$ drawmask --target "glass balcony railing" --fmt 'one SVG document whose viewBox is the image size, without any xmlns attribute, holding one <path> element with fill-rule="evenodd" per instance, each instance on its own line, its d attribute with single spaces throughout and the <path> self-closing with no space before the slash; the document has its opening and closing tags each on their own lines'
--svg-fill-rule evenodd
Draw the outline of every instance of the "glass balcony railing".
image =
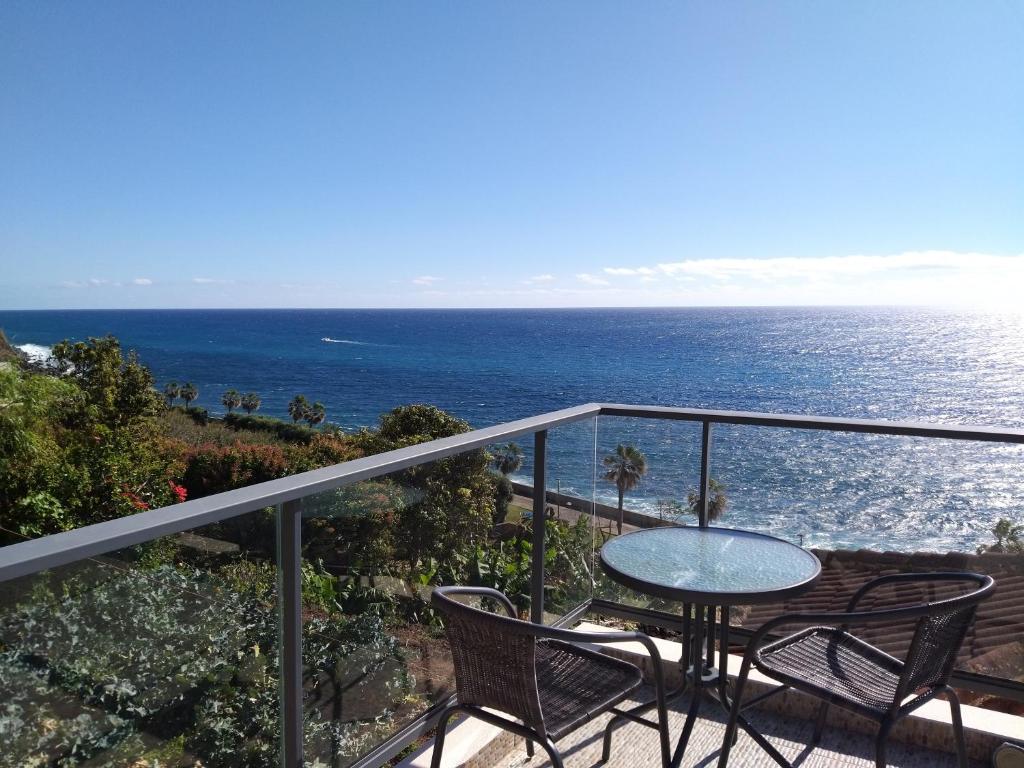
<svg viewBox="0 0 1024 768">
<path fill-rule="evenodd" d="M 623 530 L 654 525 L 715 524 L 765 531 L 815 549 L 826 567 L 814 599 L 840 602 L 855 587 L 880 570 L 974 570 L 993 574 L 999 585 L 997 596 L 982 607 L 954 679 L 979 704 L 1024 700 L 1024 555 L 976 554 L 975 544 L 992 518 L 1019 502 L 1024 431 L 609 405 L 586 405 L 401 449 L 0 549 L 0 766 L 367 766 L 385 764 L 426 733 L 454 692 L 451 662 L 439 619 L 429 605 L 433 586 L 458 583 L 496 587 L 509 595 L 524 619 L 569 624 L 589 613 L 677 629 L 681 607 L 624 590 L 602 576 L 596 559 L 603 542 L 619 533 L 620 505 L 613 474 L 618 446 L 636 446 L 662 459 L 647 466 L 638 489 L 626 488 L 621 510 Z M 735 610 L 736 642 L 779 606 Z M 898 653 L 900 636 L 876 638 Z"/>
</svg>

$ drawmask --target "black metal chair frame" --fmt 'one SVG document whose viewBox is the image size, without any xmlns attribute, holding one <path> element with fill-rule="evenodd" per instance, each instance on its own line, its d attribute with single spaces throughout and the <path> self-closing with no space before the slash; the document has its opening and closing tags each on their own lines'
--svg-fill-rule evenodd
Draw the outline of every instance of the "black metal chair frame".
<svg viewBox="0 0 1024 768">
<path fill-rule="evenodd" d="M 880 726 L 875 742 L 876 767 L 885 768 L 888 735 L 897 722 L 937 695 L 945 694 L 949 701 L 959 764 L 963 768 L 968 765 L 959 700 L 955 690 L 947 684 L 959 651 L 979 604 L 995 591 L 995 583 L 991 576 L 971 573 L 902 573 L 879 577 L 864 584 L 851 597 L 844 612 L 813 612 L 784 614 L 768 621 L 753 634 L 746 648 L 736 686 L 719 761 L 719 768 L 725 768 L 737 733 L 737 722 L 742 711 L 790 688 L 799 690 L 821 699 L 811 744 L 819 743 L 830 705 L 834 704 L 877 721 Z M 830 634 L 832 638 L 857 643 L 885 660 L 899 677 L 892 700 L 883 711 L 872 711 L 867 704 L 860 704 L 851 696 L 830 695 L 797 677 L 782 676 L 760 664 L 763 652 L 786 645 L 815 630 Z M 970 592 L 948 599 L 908 606 L 867 611 L 856 611 L 858 604 L 867 594 L 884 585 L 941 582 L 972 582 L 978 586 Z M 916 620 L 916 627 L 905 659 L 900 661 L 861 641 L 847 631 L 852 626 L 891 623 Z M 741 696 L 752 667 L 784 684 L 745 703 Z M 927 634 L 934 629 L 937 618 L 959 615 L 961 626 L 945 646 L 938 649 L 927 641 Z M 771 633 L 784 625 L 809 625 L 809 629 L 765 643 Z M 771 757 L 788 768 L 790 764 L 775 750 L 768 750 Z M 929 667 L 928 654 L 937 657 Z"/>
<path fill-rule="evenodd" d="M 455 713 L 462 712 L 527 739 L 527 754 L 533 756 L 533 742 L 538 742 L 547 753 L 554 768 L 563 768 L 562 758 L 547 728 L 539 697 L 539 686 L 535 667 L 517 679 L 515 670 L 501 672 L 495 669 L 491 683 L 504 687 L 519 686 L 539 717 L 532 717 L 524 712 L 507 712 L 522 722 L 493 714 L 483 707 L 506 712 L 509 708 L 483 691 L 479 681 L 464 680 L 465 671 L 460 675 L 461 656 L 469 653 L 490 676 L 492 667 L 501 665 L 501 659 L 515 653 L 517 640 L 535 648 L 538 641 L 555 641 L 561 651 L 585 657 L 595 657 L 598 652 L 577 646 L 630 642 L 640 642 L 650 655 L 655 689 L 655 699 L 629 711 L 616 708 L 617 700 L 590 713 L 591 718 L 609 711 L 629 720 L 658 730 L 663 768 L 669 768 L 670 751 L 664 677 L 661 657 L 655 644 L 648 635 L 638 632 L 584 632 L 531 623 L 518 619 L 513 604 L 503 593 L 488 587 L 436 587 L 431 598 L 433 606 L 449 618 L 456 614 L 467 616 L 472 612 L 472 622 L 485 626 L 489 631 L 480 637 L 491 645 L 471 648 L 455 647 L 460 640 L 449 631 L 455 665 L 458 700 L 443 710 L 436 728 L 431 768 L 440 768 L 448 722 Z M 490 598 L 505 608 L 507 617 L 455 601 L 452 596 L 468 596 Z M 653 704 L 657 707 L 658 721 L 653 722 L 638 715 Z M 584 724 L 585 720 L 570 727 L 564 735 Z M 606 740 L 604 760 L 608 757 Z"/>
</svg>

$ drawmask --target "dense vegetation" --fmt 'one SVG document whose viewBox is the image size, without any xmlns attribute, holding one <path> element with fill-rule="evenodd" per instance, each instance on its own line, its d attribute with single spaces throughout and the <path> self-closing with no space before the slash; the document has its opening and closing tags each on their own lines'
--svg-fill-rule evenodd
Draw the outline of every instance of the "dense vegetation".
<svg viewBox="0 0 1024 768">
<path fill-rule="evenodd" d="M 268 509 L 206 527 L 189 537 L 175 536 L 0 587 L 0 733 L 5 745 L 0 766 L 276 766 L 279 733 L 274 512 Z M 459 582 L 495 586 L 511 595 L 522 612 L 529 610 L 530 532 L 522 523 L 504 522 L 513 496 L 506 476 L 523 461 L 519 446 L 509 445 L 489 454 L 481 449 L 310 498 L 303 503 L 305 735 L 310 762 L 342 767 L 451 691 L 450 668 L 437 620 L 426 601 L 432 584 Z M 226 418 L 215 420 L 190 405 L 198 395 L 195 386 L 171 383 L 157 390 L 148 369 L 110 337 L 54 347 L 55 368 L 29 368 L 12 355 L 0 365 L 0 543 L 8 544 L 466 431 L 469 424 L 428 405 L 404 406 L 382 416 L 378 428 L 349 435 L 321 426 L 323 410 L 300 400 L 289 422 L 251 414 L 259 407 L 258 395 L 225 392 Z M 575 605 L 590 591 L 593 535 L 585 517 L 575 524 L 546 520 L 548 601 L 553 609 Z"/>
</svg>

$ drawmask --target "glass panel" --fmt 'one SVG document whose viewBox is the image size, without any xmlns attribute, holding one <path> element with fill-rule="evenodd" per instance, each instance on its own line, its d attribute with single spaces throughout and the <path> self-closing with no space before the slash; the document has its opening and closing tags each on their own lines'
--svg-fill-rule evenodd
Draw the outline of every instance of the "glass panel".
<svg viewBox="0 0 1024 768">
<path fill-rule="evenodd" d="M 278 628 L 273 514 L 264 510 L 230 522 L 174 536 L 0 585 L 0 732 L 3 744 L 0 766 L 58 765 L 120 768 L 124 766 L 277 766 L 279 753 Z"/>
<path fill-rule="evenodd" d="M 652 525 L 644 516 L 663 522 L 696 523 L 696 516 L 691 511 L 691 497 L 698 490 L 700 474 L 701 424 L 690 422 L 602 416 L 599 421 L 597 452 L 597 479 L 596 488 L 599 516 L 610 518 L 603 528 L 607 534 L 617 532 L 619 482 L 615 477 L 623 477 L 624 531 Z M 643 468 L 636 480 L 629 473 L 613 475 L 623 463 L 632 461 L 631 449 L 636 449 L 642 459 Z M 621 444 L 625 455 L 618 449 Z"/>
<path fill-rule="evenodd" d="M 431 591 L 435 585 L 466 584 L 494 587 L 508 594 L 524 614 L 529 611 L 530 539 L 516 536 L 517 523 L 506 523 L 513 533 L 504 540 L 496 534 L 498 479 L 492 451 L 476 450 L 303 500 L 303 638 L 306 667 L 305 736 L 307 759 L 338 767 L 350 764 L 454 692 L 453 669 L 441 621 L 429 604 Z"/>
<path fill-rule="evenodd" d="M 596 461 L 597 477 L 596 482 L 598 546 L 617 535 L 619 510 L 619 477 L 623 478 L 623 533 L 659 525 L 696 525 L 695 500 L 700 478 L 701 424 L 690 422 L 603 416 L 598 419 Z M 608 577 L 597 564 L 595 597 L 678 614 L 681 609 L 679 604 L 627 589 Z M 631 472 L 627 465 L 637 462 L 630 449 L 638 451 L 642 455 L 643 472 Z"/>
<path fill-rule="evenodd" d="M 1024 489 L 1019 482 L 1024 464 L 1024 447 L 963 441 L 716 425 L 711 475 L 721 478 L 729 490 L 729 507 L 722 524 L 768 533 L 814 549 L 823 565 L 822 580 L 807 599 L 817 607 L 840 611 L 854 589 L 880 574 L 896 571 L 969 571 L 993 575 L 998 587 L 994 596 L 981 605 L 957 663 L 961 669 L 1007 679 L 1024 678 L 1024 646 L 1019 642 L 1024 626 L 1024 547 L 1012 543 L 1014 526 L 1023 524 Z M 861 630 L 865 638 L 900 658 L 906 653 L 911 631 L 905 627 Z M 779 609 L 773 606 L 742 610 L 742 623 L 752 627 Z M 937 592 L 906 590 L 900 596 L 883 589 L 878 597 L 911 601 L 934 599 Z M 976 694 L 965 694 L 965 700 L 1005 709 L 1012 705 Z M 786 605 L 793 610 L 803 606 L 799 597 Z M 1024 539 L 1024 527 L 1016 535 Z"/>
<path fill-rule="evenodd" d="M 991 529 L 1000 518 L 1013 517 L 1024 505 L 1024 489 L 1018 481 L 1024 461 L 1024 447 L 936 439 L 715 425 L 711 474 L 727 485 L 729 502 L 722 524 L 769 533 L 805 545 L 836 549 L 872 549 L 882 551 L 972 552 L 993 540 Z"/>
<path fill-rule="evenodd" d="M 594 522 L 596 418 L 558 427 L 548 431 L 546 472 L 547 484 L 546 504 L 545 599 L 545 623 L 550 623 L 591 598 L 593 594 L 596 532 Z"/>
</svg>

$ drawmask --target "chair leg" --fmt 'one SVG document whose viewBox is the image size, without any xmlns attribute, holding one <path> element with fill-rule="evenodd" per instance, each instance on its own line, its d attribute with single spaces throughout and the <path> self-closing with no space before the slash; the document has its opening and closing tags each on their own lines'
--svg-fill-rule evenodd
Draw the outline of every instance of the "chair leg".
<svg viewBox="0 0 1024 768">
<path fill-rule="evenodd" d="M 749 672 L 751 660 L 748 654 L 744 659 L 739 675 L 736 680 L 732 703 L 720 753 L 718 768 L 727 768 L 729 755 L 737 736 L 738 723 L 742 702 L 743 691 Z"/>
<path fill-rule="evenodd" d="M 604 731 L 601 762 L 604 763 L 610 759 L 612 733 L 616 725 L 623 721 L 623 718 L 613 715 L 606 727 Z"/>
<path fill-rule="evenodd" d="M 961 710 L 958 697 L 954 689 L 948 686 L 944 689 L 950 705 L 952 722 L 956 745 L 958 762 L 959 768 L 967 768 L 968 764 L 965 737 L 962 720 Z"/>
<path fill-rule="evenodd" d="M 534 757 L 534 742 L 530 739 L 526 739 L 526 747 L 527 757 L 531 759 Z"/>
<path fill-rule="evenodd" d="M 548 737 L 544 737 L 540 742 L 541 746 L 546 750 L 551 762 L 552 768 L 564 768 L 564 764 L 558 751 L 552 741 Z"/>
<path fill-rule="evenodd" d="M 665 699 L 663 682 L 658 688 L 657 700 L 659 743 L 662 756 L 662 768 L 670 768 L 671 762 L 671 750 L 668 723 L 667 705 Z"/>
<path fill-rule="evenodd" d="M 812 744 L 816 745 L 820 742 L 826 722 L 830 705 L 828 701 L 824 701 L 820 704 L 812 737 Z"/>
<path fill-rule="evenodd" d="M 887 764 L 886 758 L 887 752 L 887 742 L 890 731 L 893 725 L 891 721 L 887 721 L 882 724 L 876 737 L 876 768 L 886 768 Z"/>
<path fill-rule="evenodd" d="M 446 729 L 449 721 L 458 709 L 458 705 L 454 705 L 445 709 L 439 720 L 435 732 L 435 736 L 431 762 L 431 768 L 440 768 L 442 755 L 446 734 Z"/>
</svg>

